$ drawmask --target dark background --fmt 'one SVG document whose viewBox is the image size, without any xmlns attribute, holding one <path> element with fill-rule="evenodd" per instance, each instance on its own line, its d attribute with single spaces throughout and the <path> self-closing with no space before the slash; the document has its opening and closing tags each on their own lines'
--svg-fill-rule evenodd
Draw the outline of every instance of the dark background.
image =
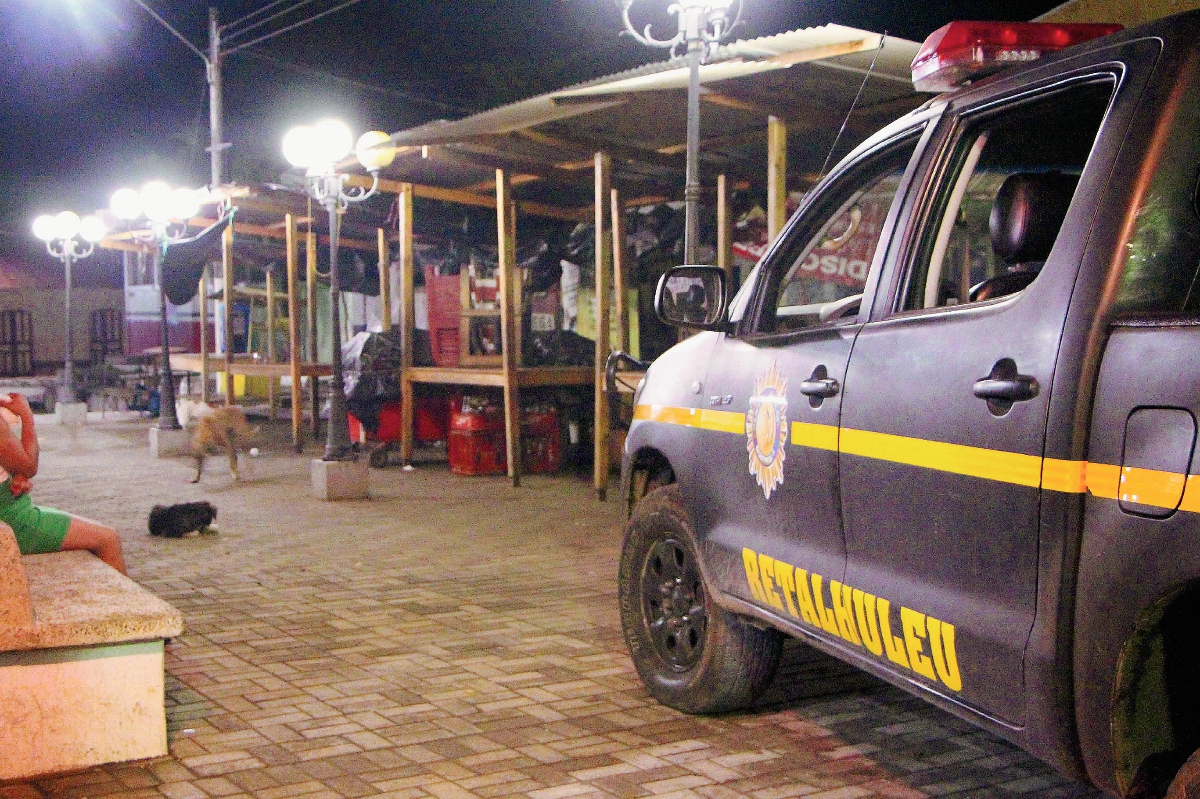
<svg viewBox="0 0 1200 799">
<path fill-rule="evenodd" d="M 390 132 L 438 118 L 454 118 L 666 57 L 621 35 L 620 9 L 613 0 L 366 0 L 231 56 L 223 68 L 225 139 L 234 143 L 225 160 L 224 180 L 245 183 L 276 180 L 286 166 L 279 149 L 289 127 L 329 116 L 342 117 L 357 133 L 374 127 Z M 112 191 L 157 177 L 176 185 L 199 186 L 208 183 L 208 102 L 203 61 L 130 0 L 0 0 L 5 35 L 0 38 L 0 161 L 5 187 L 0 200 L 0 255 L 30 238 L 29 223 L 39 213 L 67 208 L 83 213 L 105 206 Z M 747 0 L 745 21 L 736 38 L 748 38 L 834 22 L 920 41 L 950 19 L 1028 19 L 1059 4 L 1052 1 L 867 3 L 851 0 Z M 207 3 L 146 1 L 199 49 L 207 50 Z M 300 10 L 230 43 L 236 44 L 337 5 L 340 0 L 314 0 Z M 221 22 L 234 22 L 269 0 L 217 1 Z M 637 0 L 634 21 L 650 21 L 644 10 L 665 8 L 667 0 Z M 673 20 L 662 14 L 654 32 L 662 38 L 674 33 Z"/>
</svg>

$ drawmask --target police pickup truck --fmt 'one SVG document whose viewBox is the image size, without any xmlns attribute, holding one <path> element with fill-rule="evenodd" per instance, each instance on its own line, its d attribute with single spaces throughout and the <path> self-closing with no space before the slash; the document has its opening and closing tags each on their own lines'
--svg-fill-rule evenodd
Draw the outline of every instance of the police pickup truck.
<svg viewBox="0 0 1200 799">
<path fill-rule="evenodd" d="M 792 635 L 1006 738 L 1064 771 L 1118 796 L 1200 796 L 1200 629 L 1200 458 L 1196 458 L 1200 379 L 1200 13 L 1188 13 L 1132 30 L 956 23 L 933 34 L 913 63 L 916 86 L 944 92 L 863 142 L 817 185 L 732 299 L 718 268 L 683 265 L 660 281 L 655 308 L 668 322 L 698 331 L 654 362 L 637 394 L 621 469 L 631 513 L 620 563 L 620 610 L 627 643 L 645 687 L 659 702 L 691 713 L 712 713 L 748 706 L 774 676 L 783 634 Z M 1006 68 L 976 80 L 990 57 Z"/>
</svg>

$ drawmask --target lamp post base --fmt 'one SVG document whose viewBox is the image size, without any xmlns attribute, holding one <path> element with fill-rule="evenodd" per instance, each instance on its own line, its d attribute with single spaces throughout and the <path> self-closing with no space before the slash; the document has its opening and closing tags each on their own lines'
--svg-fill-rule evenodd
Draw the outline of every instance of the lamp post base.
<svg viewBox="0 0 1200 799">
<path fill-rule="evenodd" d="M 152 455 L 157 458 L 163 458 L 176 457 L 181 455 L 190 454 L 190 435 L 185 429 L 168 429 L 155 426 L 149 429 L 149 444 Z"/>
<path fill-rule="evenodd" d="M 71 401 L 73 402 L 57 402 L 54 409 L 55 423 L 61 425 L 82 425 L 87 423 L 87 403 Z"/>
<path fill-rule="evenodd" d="M 369 466 L 367 460 L 363 459 L 355 461 L 328 461 L 314 458 L 311 462 L 311 479 L 313 496 L 321 500 L 332 501 L 364 499 L 368 497 L 369 481 Z"/>
</svg>

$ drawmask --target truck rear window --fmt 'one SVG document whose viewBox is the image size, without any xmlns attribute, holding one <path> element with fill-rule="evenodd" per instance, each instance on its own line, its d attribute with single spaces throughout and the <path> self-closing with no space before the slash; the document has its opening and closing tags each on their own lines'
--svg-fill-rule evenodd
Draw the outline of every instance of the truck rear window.
<svg viewBox="0 0 1200 799">
<path fill-rule="evenodd" d="M 944 180 L 903 295 L 902 311 L 956 305 L 996 298 L 1022 290 L 1036 279 L 1056 237 L 1112 98 L 1113 81 L 1101 80 L 1068 87 L 1034 99 L 1020 101 L 967 118 L 957 139 L 951 170 Z"/>
<path fill-rule="evenodd" d="M 1180 102 L 1175 109 L 1168 138 L 1163 147 L 1149 189 L 1142 197 L 1134 233 L 1125 249 L 1126 258 L 1114 310 L 1119 315 L 1168 314 L 1200 315 L 1200 182 L 1197 167 L 1200 162 L 1200 99 L 1197 95 L 1199 79 L 1192 74 L 1189 85 L 1179 90 Z"/>
</svg>

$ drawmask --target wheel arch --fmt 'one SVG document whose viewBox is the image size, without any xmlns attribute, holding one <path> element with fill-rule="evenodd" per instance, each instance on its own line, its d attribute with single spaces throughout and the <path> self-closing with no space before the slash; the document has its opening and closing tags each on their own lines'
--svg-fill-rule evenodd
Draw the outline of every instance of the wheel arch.
<svg viewBox="0 0 1200 799">
<path fill-rule="evenodd" d="M 1134 634 L 1122 645 L 1114 688 L 1111 723 L 1114 771 L 1117 783 L 1125 793 L 1134 782 L 1167 783 L 1181 764 L 1200 747 L 1200 683 L 1195 676 L 1200 673 L 1200 636 L 1196 628 L 1200 615 L 1200 583 L 1199 579 L 1166 594 L 1141 613 Z"/>
<path fill-rule="evenodd" d="M 676 482 L 675 470 L 668 457 L 658 448 L 651 446 L 642 446 L 630 457 L 623 478 L 623 497 L 626 504 L 625 510 L 627 518 L 631 515 L 634 507 L 641 498 L 656 488 Z"/>
</svg>

